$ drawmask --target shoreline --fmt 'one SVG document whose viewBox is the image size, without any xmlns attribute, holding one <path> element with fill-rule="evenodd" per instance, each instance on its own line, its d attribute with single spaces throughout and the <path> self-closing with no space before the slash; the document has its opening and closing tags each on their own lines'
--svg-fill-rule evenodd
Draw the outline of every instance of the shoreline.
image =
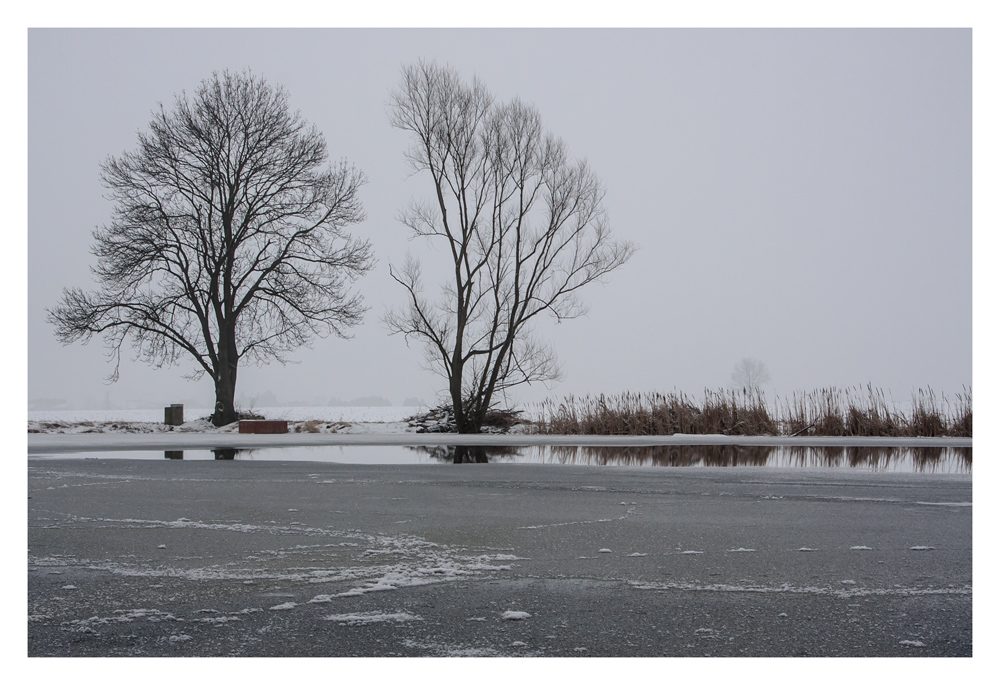
<svg viewBox="0 0 1000 685">
<path fill-rule="evenodd" d="M 248 449 L 335 446 L 507 446 L 511 447 L 552 446 L 628 447 L 668 445 L 768 446 L 775 447 L 824 447 L 973 448 L 973 438 L 924 437 L 918 438 L 804 436 L 742 436 L 678 434 L 642 436 L 626 435 L 618 436 L 527 434 L 488 434 L 466 435 L 450 433 L 294 433 L 269 435 L 228 433 L 177 433 L 166 432 L 151 434 L 66 434 L 40 433 L 28 435 L 27 455 L 86 452 L 140 450 Z"/>
</svg>

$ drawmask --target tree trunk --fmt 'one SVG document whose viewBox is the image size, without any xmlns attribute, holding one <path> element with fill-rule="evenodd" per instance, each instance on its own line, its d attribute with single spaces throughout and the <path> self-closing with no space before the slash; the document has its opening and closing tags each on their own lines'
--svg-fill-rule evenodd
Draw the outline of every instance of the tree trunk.
<svg viewBox="0 0 1000 685">
<path fill-rule="evenodd" d="M 482 422 L 469 407 L 465 406 L 461 398 L 456 401 L 453 398 L 453 409 L 455 413 L 456 431 L 461 434 L 479 434 L 481 431 Z"/>
<path fill-rule="evenodd" d="M 464 406 L 464 403 L 460 396 L 457 400 L 453 397 L 453 408 L 457 433 L 463 434 L 478 434 L 480 431 L 480 424 L 476 421 L 474 416 L 470 416 L 468 407 Z"/>
<path fill-rule="evenodd" d="M 218 362 L 219 367 L 216 371 L 216 403 L 212 421 L 213 425 L 220 427 L 234 422 L 238 419 L 235 407 L 235 395 L 238 359 L 235 347 L 235 340 L 233 335 L 224 336 L 220 334 Z"/>
<path fill-rule="evenodd" d="M 235 383 L 229 381 L 229 373 L 221 373 L 222 378 L 216 382 L 216 401 L 215 410 L 212 420 L 213 425 L 219 427 L 230 424 L 237 420 L 237 416 L 234 403 L 235 391 Z"/>
<path fill-rule="evenodd" d="M 464 369 L 459 360 L 461 348 L 456 344 L 455 362 L 453 364 L 449 390 L 451 397 L 457 433 L 463 434 L 478 434 L 480 430 L 480 422 L 475 421 L 474 417 L 470 415 L 470 409 L 466 404 L 462 395 L 462 380 Z"/>
</svg>

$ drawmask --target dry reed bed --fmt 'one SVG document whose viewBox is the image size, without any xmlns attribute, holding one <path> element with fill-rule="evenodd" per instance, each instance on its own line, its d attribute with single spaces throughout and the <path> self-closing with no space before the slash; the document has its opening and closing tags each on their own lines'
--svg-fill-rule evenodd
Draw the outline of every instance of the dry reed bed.
<svg viewBox="0 0 1000 685">
<path fill-rule="evenodd" d="M 760 391 L 707 390 L 700 405 L 683 393 L 626 393 L 617 396 L 567 397 L 559 403 L 548 399 L 539 406 L 532 428 L 542 434 L 611 435 L 665 435 L 676 434 L 865 436 L 870 437 L 972 437 L 972 393 L 967 389 L 950 399 L 928 390 L 914 392 L 908 411 L 899 410 L 880 390 L 869 385 L 865 388 L 840 389 L 832 388 L 794 394 L 790 400 L 776 400 L 771 408 Z"/>
</svg>

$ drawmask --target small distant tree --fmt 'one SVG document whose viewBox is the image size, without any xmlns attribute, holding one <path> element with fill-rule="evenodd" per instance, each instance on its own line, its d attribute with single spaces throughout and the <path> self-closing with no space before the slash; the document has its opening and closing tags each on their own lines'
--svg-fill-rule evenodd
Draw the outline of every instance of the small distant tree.
<svg viewBox="0 0 1000 685">
<path fill-rule="evenodd" d="M 347 285 L 373 267 L 370 244 L 347 235 L 345 228 L 365 219 L 358 193 L 366 178 L 346 162 L 330 167 L 323 135 L 288 108 L 288 93 L 248 73 L 224 73 L 203 81 L 192 98 L 178 96 L 173 111 L 155 111 L 148 133 L 139 133 L 138 149 L 102 164 L 102 181 L 115 205 L 111 224 L 94 230 L 95 275 L 100 287 L 94 292 L 67 288 L 60 304 L 48 311 L 57 339 L 66 344 L 102 333 L 115 365 L 110 380 L 117 380 L 122 345 L 129 339 L 138 358 L 157 367 L 177 363 L 183 356 L 195 361 L 192 379 L 207 373 L 214 380 L 216 403 L 213 424 L 224 425 L 236 420 L 234 400 L 240 362 L 286 361 L 284 354 L 330 332 L 346 338 L 346 329 L 361 322 L 364 309 L 360 295 L 349 294 Z"/>
<path fill-rule="evenodd" d="M 735 366 L 731 374 L 731 378 L 732 386 L 736 389 L 759 390 L 761 386 L 770 382 L 771 378 L 767 366 L 762 362 L 753 358 L 742 358 Z"/>
<path fill-rule="evenodd" d="M 407 291 L 408 307 L 403 311 L 389 311 L 384 319 L 391 331 L 424 343 L 430 366 L 445 377 L 459 433 L 479 433 L 490 407 L 509 389 L 523 383 L 553 380 L 560 376 L 553 349 L 534 338 L 531 325 L 545 312 L 560 320 L 573 318 L 587 311 L 579 296 L 580 289 L 626 263 L 635 249 L 631 243 L 613 240 L 603 205 L 604 187 L 585 162 L 571 160 L 562 141 L 545 132 L 537 110 L 517 100 L 499 104 L 478 80 L 466 85 L 453 69 L 422 63 L 404 68 L 401 87 L 390 96 L 389 117 L 393 126 L 412 135 L 413 145 L 406 156 L 416 172 L 425 172 L 432 184 L 433 201 L 413 204 L 400 219 L 414 234 L 441 242 L 450 261 L 442 297 L 432 301 L 423 297 L 420 262 L 409 258 L 400 268 L 391 267 L 391 276 Z"/>
</svg>

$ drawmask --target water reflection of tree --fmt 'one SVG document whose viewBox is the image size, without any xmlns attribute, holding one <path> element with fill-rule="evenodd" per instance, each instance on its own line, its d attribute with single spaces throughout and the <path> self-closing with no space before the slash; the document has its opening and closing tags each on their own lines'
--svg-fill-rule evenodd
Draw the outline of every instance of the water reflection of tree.
<svg viewBox="0 0 1000 685">
<path fill-rule="evenodd" d="M 236 449 L 211 449 L 215 460 L 234 460 L 240 455 L 253 453 L 251 451 Z M 170 451 L 165 451 L 164 455 L 166 459 L 177 460 L 184 460 L 184 450 L 172 450 Z"/>
<path fill-rule="evenodd" d="M 458 464 L 465 463 L 488 463 L 492 460 L 512 459 L 521 455 L 519 448 L 507 446 L 468 446 L 442 445 L 440 446 L 412 446 L 408 449 L 424 454 L 433 459 L 445 462 Z"/>
</svg>

